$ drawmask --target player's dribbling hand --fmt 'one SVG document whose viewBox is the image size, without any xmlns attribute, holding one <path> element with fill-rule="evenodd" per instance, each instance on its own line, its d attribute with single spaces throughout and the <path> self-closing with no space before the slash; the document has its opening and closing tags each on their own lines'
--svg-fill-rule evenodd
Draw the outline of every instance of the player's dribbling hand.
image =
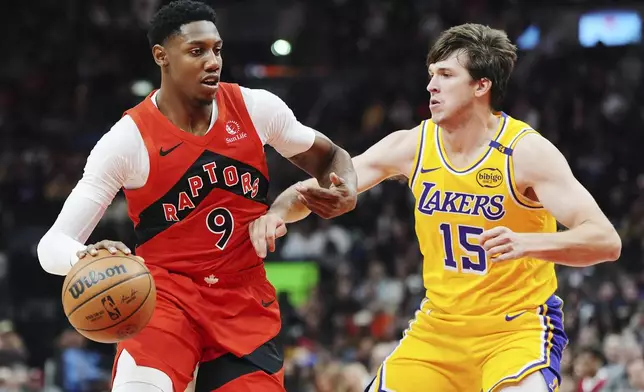
<svg viewBox="0 0 644 392">
<path fill-rule="evenodd" d="M 298 193 L 298 200 L 308 208 L 312 212 L 325 219 L 330 219 L 351 211 L 355 208 L 357 201 L 357 191 L 347 186 L 345 180 L 333 173 L 330 174 L 331 185 L 328 189 L 317 186 L 307 186 L 300 183 L 295 186 L 295 189 Z"/>
<path fill-rule="evenodd" d="M 267 249 L 271 252 L 275 251 L 275 247 L 276 239 L 284 236 L 287 232 L 286 226 L 282 218 L 274 213 L 268 212 L 268 213 L 258 218 L 249 225 L 249 232 L 252 244 L 258 256 L 258 257 L 265 258 L 267 254 Z"/>
<path fill-rule="evenodd" d="M 124 244 L 122 242 L 106 240 L 104 240 L 97 243 L 89 245 L 83 250 L 77 252 L 77 258 L 82 259 L 88 255 L 93 257 L 97 255 L 99 249 L 104 249 L 114 255 L 119 251 L 126 255 L 131 255 L 131 250 Z"/>
<path fill-rule="evenodd" d="M 480 244 L 486 252 L 488 259 L 493 262 L 507 261 L 517 259 L 523 257 L 525 254 L 525 249 L 521 242 L 521 235 L 512 231 L 508 227 L 498 226 L 484 232 L 480 234 L 479 239 Z"/>
</svg>

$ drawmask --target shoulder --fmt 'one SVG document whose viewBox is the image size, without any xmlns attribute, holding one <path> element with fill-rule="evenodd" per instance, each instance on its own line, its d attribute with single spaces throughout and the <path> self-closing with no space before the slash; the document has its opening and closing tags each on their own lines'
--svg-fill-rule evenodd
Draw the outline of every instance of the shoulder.
<svg viewBox="0 0 644 392">
<path fill-rule="evenodd" d="M 403 142 L 406 144 L 418 145 L 417 144 L 424 135 L 429 132 L 433 132 L 433 123 L 431 123 L 431 120 L 426 120 L 412 128 L 407 129 L 397 130 L 385 136 L 382 140 L 383 141 L 387 140 L 391 144 Z"/>
<path fill-rule="evenodd" d="M 394 158 L 399 158 L 401 153 L 407 153 L 412 152 L 412 156 L 415 151 L 421 136 L 423 129 L 422 124 L 411 129 L 401 130 L 394 131 L 386 136 L 373 146 L 383 153 L 389 151 L 392 155 L 385 155 Z"/>
<path fill-rule="evenodd" d="M 254 89 L 240 86 L 240 91 L 248 109 L 251 114 L 255 111 L 256 108 L 267 107 L 273 111 L 277 109 L 290 110 L 284 101 L 277 95 L 265 89 Z"/>
<path fill-rule="evenodd" d="M 129 158 L 138 155 L 143 142 L 141 135 L 135 122 L 128 114 L 114 124 L 109 131 L 104 134 L 96 144 L 91 153 L 92 156 L 99 155 L 106 157 L 119 158 Z"/>
<path fill-rule="evenodd" d="M 521 137 L 513 148 L 512 157 L 513 165 L 517 181 L 531 183 L 556 176 L 570 170 L 568 163 L 564 156 L 554 144 L 537 132 L 528 132 Z"/>
<path fill-rule="evenodd" d="M 413 128 L 409 129 L 396 131 L 391 134 L 392 138 L 391 143 L 393 148 L 403 152 L 406 155 L 411 155 L 412 159 L 418 150 L 420 145 L 424 144 L 426 139 L 432 137 L 434 130 L 434 124 L 429 120 L 427 120 L 422 122 Z"/>
<path fill-rule="evenodd" d="M 501 113 L 505 117 L 508 122 L 508 127 L 512 129 L 518 129 L 516 130 L 526 129 L 530 129 L 534 130 L 534 127 L 532 125 L 525 121 L 511 116 L 505 113 Z"/>
<path fill-rule="evenodd" d="M 424 145 L 428 145 L 428 143 L 432 143 L 437 139 L 435 139 L 438 128 L 437 124 L 430 119 L 427 119 L 422 121 L 417 125 L 413 128 L 406 131 L 407 133 L 406 137 L 410 140 L 408 141 L 415 146 Z"/>
<path fill-rule="evenodd" d="M 502 133 L 499 138 L 500 143 L 507 147 L 512 147 L 522 139 L 529 135 L 540 135 L 540 133 L 537 129 L 527 122 L 510 116 L 506 114 L 502 114 L 505 118 Z"/>
<path fill-rule="evenodd" d="M 134 120 L 129 115 L 125 115 L 111 127 L 111 129 L 101 138 L 114 142 L 115 145 L 126 149 L 132 147 L 132 144 L 137 144 L 142 141 L 142 137 Z"/>
<path fill-rule="evenodd" d="M 88 192 L 95 192 L 98 188 L 99 192 L 106 192 L 100 200 L 109 202 L 118 189 L 123 186 L 134 176 L 138 176 L 142 172 L 143 160 L 147 158 L 147 153 L 141 136 L 135 123 L 129 116 L 125 116 L 113 125 L 111 129 L 100 138 L 91 151 L 87 160 L 80 186 L 89 185 Z"/>
<path fill-rule="evenodd" d="M 423 123 L 413 128 L 404 130 L 399 130 L 392 133 L 389 136 L 391 139 L 392 144 L 402 143 L 401 147 L 407 147 L 411 146 L 416 147 L 419 140 L 427 130 Z"/>
<path fill-rule="evenodd" d="M 389 171 L 407 175 L 414 161 L 420 136 L 423 129 L 422 124 L 411 129 L 395 131 L 386 136 L 362 154 L 355 158 L 369 162 L 373 165 L 384 167 Z"/>
<path fill-rule="evenodd" d="M 556 146 L 551 142 L 536 131 L 530 129 L 516 135 L 517 140 L 512 152 L 512 156 L 515 162 L 532 162 L 538 159 L 542 159 L 544 154 L 549 155 L 557 153 L 560 153 Z"/>
<path fill-rule="evenodd" d="M 435 132 L 435 124 L 430 120 L 425 120 L 413 128 L 405 130 L 400 130 L 391 134 L 392 137 L 389 143 L 395 149 L 406 156 L 410 156 L 414 159 L 422 145 L 427 145 L 427 139 L 432 140 Z"/>
<path fill-rule="evenodd" d="M 134 120 L 129 115 L 125 115 L 111 127 L 110 131 L 105 135 L 110 134 L 117 136 L 129 137 L 130 135 L 138 133 L 138 128 Z"/>
</svg>

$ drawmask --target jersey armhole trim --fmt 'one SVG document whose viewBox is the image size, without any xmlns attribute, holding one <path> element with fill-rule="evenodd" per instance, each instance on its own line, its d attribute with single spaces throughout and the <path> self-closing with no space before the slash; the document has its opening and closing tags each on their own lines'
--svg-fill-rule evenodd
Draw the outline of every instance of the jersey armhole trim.
<svg viewBox="0 0 644 392">
<path fill-rule="evenodd" d="M 514 177 L 514 166 L 512 153 L 506 157 L 506 170 L 508 193 L 517 205 L 524 208 L 533 210 L 538 209 L 542 209 L 544 208 L 542 204 L 531 199 L 522 194 L 516 185 L 516 181 Z M 513 138 L 509 144 L 508 148 L 513 152 L 517 143 L 525 136 L 531 134 L 539 134 L 533 128 L 524 128 Z"/>
<path fill-rule="evenodd" d="M 231 107 L 225 111 L 229 114 L 233 112 L 242 118 L 239 119 L 247 126 L 252 127 L 253 131 L 251 138 L 256 146 L 258 146 L 259 150 L 263 152 L 265 157 L 265 149 L 264 143 L 263 143 L 259 134 L 259 131 L 254 122 L 251 116 L 243 96 L 242 90 L 240 85 L 235 83 L 228 83 L 230 96 L 227 97 Z M 270 181 L 268 166 L 264 157 L 261 169 L 260 167 L 256 168 Z"/>
<path fill-rule="evenodd" d="M 411 173 L 409 173 L 409 180 L 408 185 L 413 192 L 415 184 L 416 178 L 421 167 L 424 156 L 423 152 L 424 150 L 424 143 L 426 135 L 426 129 L 429 123 L 429 120 L 424 120 L 421 124 L 418 139 L 418 146 L 415 153 L 414 160 L 412 165 L 413 169 Z"/>
</svg>

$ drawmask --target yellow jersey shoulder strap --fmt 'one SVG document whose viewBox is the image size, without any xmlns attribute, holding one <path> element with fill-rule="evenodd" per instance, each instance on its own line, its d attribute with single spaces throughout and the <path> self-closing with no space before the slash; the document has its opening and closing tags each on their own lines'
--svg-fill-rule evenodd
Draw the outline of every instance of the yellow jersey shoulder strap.
<svg viewBox="0 0 644 392">
<path fill-rule="evenodd" d="M 521 139 L 530 134 L 540 134 L 528 124 L 519 120 L 511 119 L 511 123 L 507 132 L 500 142 L 500 145 L 497 149 L 506 155 L 506 169 L 508 181 L 508 189 L 512 197 L 519 206 L 529 209 L 540 209 L 544 207 L 540 203 L 532 200 L 527 197 L 517 188 L 514 171 L 513 156 L 514 150 L 517 144 Z"/>
<path fill-rule="evenodd" d="M 508 123 L 506 129 L 503 133 L 497 140 L 493 140 L 490 142 L 490 146 L 500 152 L 507 156 L 512 156 L 513 149 L 517 142 L 528 133 L 539 133 L 526 123 L 506 115 Z"/>
<path fill-rule="evenodd" d="M 419 126 L 418 139 L 415 156 L 412 165 L 412 170 L 408 177 L 408 185 L 413 191 L 416 178 L 420 170 L 421 170 L 425 155 L 429 153 L 426 147 L 428 137 L 430 137 L 435 126 L 433 122 L 429 119 L 421 122 Z"/>
</svg>

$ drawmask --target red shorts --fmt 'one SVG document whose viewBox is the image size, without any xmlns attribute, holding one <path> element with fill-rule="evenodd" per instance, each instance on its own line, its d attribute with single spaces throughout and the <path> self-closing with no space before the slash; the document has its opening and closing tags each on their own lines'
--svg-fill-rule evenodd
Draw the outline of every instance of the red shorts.
<svg viewBox="0 0 644 392">
<path fill-rule="evenodd" d="M 196 383 L 196 391 L 284 391 L 283 383 L 282 358 L 273 340 L 278 335 L 281 324 L 275 289 L 266 278 L 264 267 L 260 266 L 233 275 L 204 276 L 201 280 L 169 272 L 163 269 L 149 266 L 155 281 L 157 292 L 156 308 L 150 323 L 136 336 L 118 344 L 113 376 L 116 377 L 116 365 L 123 350 L 130 354 L 137 366 L 159 369 L 172 380 L 174 392 L 183 392 L 193 378 L 195 367 L 199 363 L 199 373 Z"/>
</svg>

